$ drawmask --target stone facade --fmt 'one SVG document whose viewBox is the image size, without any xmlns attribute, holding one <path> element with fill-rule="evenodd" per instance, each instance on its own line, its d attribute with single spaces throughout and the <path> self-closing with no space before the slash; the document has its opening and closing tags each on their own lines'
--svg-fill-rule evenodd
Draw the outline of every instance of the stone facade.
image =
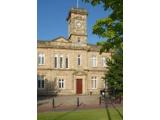
<svg viewBox="0 0 160 120">
<path fill-rule="evenodd" d="M 38 40 L 37 46 L 38 62 L 37 73 L 38 77 L 38 95 L 43 94 L 43 95 L 52 94 L 58 93 L 60 95 L 83 94 L 99 94 L 100 89 L 104 89 L 104 82 L 102 79 L 106 70 L 106 65 L 103 63 L 105 62 L 104 58 L 110 57 L 110 53 L 105 53 L 99 54 L 100 49 L 98 46 L 89 44 L 87 42 L 87 17 L 88 13 L 85 9 L 73 8 L 72 8 L 69 13 L 68 18 L 67 16 L 68 26 L 68 34 L 69 36 L 67 40 L 63 37 L 59 37 L 53 40 L 49 41 L 42 41 Z"/>
</svg>

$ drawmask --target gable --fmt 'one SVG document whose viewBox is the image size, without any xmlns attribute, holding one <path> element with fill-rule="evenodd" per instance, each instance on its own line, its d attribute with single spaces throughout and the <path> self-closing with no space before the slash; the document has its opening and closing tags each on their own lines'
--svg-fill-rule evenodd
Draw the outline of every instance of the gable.
<svg viewBox="0 0 160 120">
<path fill-rule="evenodd" d="M 57 38 L 52 40 L 52 42 L 68 42 L 68 40 L 63 37 L 59 37 Z"/>
</svg>

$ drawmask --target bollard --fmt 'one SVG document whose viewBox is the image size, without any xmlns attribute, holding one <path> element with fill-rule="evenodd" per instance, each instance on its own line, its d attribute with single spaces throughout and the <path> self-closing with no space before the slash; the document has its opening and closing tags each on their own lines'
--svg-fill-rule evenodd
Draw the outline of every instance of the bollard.
<svg viewBox="0 0 160 120">
<path fill-rule="evenodd" d="M 79 107 L 79 97 L 77 97 L 77 107 Z"/>
<path fill-rule="evenodd" d="M 99 98 L 99 103 L 101 106 L 101 95 Z"/>
<path fill-rule="evenodd" d="M 55 105 L 54 96 L 52 102 L 52 107 L 54 108 Z"/>
</svg>

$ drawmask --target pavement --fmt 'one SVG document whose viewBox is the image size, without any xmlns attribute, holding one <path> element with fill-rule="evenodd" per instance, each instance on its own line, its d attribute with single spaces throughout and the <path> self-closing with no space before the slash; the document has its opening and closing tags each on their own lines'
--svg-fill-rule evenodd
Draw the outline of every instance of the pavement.
<svg viewBox="0 0 160 120">
<path fill-rule="evenodd" d="M 42 100 L 38 100 L 37 105 L 37 112 L 41 112 L 58 111 L 70 111 L 75 110 L 86 109 L 105 108 L 106 106 L 105 102 L 102 100 L 101 99 L 101 103 L 100 105 L 100 100 L 99 96 L 79 96 L 75 95 L 77 96 L 60 96 L 54 97 L 54 105 L 53 102 L 53 97 L 44 99 Z M 111 104 L 108 105 L 111 106 Z"/>
</svg>

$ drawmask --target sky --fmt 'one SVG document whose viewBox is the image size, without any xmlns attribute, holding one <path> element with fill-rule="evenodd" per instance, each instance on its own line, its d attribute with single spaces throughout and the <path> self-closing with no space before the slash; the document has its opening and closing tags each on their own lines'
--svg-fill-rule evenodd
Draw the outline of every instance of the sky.
<svg viewBox="0 0 160 120">
<path fill-rule="evenodd" d="M 69 10 L 73 7 L 76 7 L 77 3 L 77 0 L 37 0 L 37 39 L 40 40 L 44 40 L 48 41 L 56 38 L 60 36 L 62 36 L 66 38 L 67 40 L 68 36 L 68 25 L 66 19 L 68 15 Z M 82 0 L 79 0 L 79 8 L 85 8 L 88 12 L 87 28 L 88 38 L 88 43 L 95 44 L 102 39 L 96 35 L 93 35 L 92 32 L 92 27 L 96 22 L 96 20 L 108 16 L 108 12 L 103 9 L 102 5 L 100 5 L 93 7 L 92 5 L 82 2 Z"/>
</svg>

